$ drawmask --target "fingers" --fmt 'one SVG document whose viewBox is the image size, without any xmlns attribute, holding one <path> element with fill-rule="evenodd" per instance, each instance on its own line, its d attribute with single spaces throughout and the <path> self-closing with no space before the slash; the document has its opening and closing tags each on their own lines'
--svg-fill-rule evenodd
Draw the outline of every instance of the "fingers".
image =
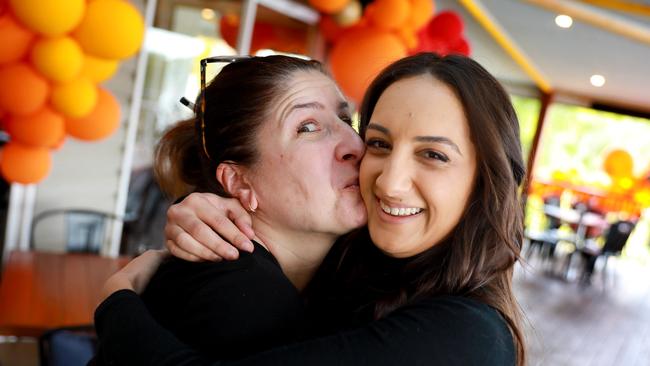
<svg viewBox="0 0 650 366">
<path fill-rule="evenodd" d="M 223 252 L 229 256 L 221 255 L 216 246 L 214 250 L 209 244 L 201 244 L 208 242 L 213 243 L 210 238 L 205 239 L 205 235 L 219 237 L 207 225 L 200 223 L 205 228 L 197 235 L 193 235 L 184 230 L 181 226 L 170 226 L 166 227 L 165 231 L 167 239 L 166 246 L 174 256 L 193 262 L 206 261 L 216 261 L 221 260 L 224 256 L 228 259 L 236 259 L 238 255 L 237 251 L 233 247 L 232 250 L 236 253 L 231 253 Z M 197 229 L 190 229 L 191 232 Z"/>
<path fill-rule="evenodd" d="M 184 199 L 181 203 L 171 206 L 167 213 L 168 218 L 165 230 L 167 240 L 166 244 L 172 254 L 189 261 L 211 260 L 212 261 L 222 259 L 233 260 L 238 258 L 239 254 L 236 248 L 252 253 L 254 247 L 249 238 L 255 237 L 251 225 L 251 217 L 241 206 L 238 200 L 225 198 L 208 193 L 193 193 Z"/>
</svg>

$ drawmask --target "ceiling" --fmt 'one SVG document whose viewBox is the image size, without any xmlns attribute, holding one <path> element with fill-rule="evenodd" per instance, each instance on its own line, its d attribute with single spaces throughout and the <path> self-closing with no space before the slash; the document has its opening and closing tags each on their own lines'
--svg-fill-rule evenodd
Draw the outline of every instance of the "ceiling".
<svg viewBox="0 0 650 366">
<path fill-rule="evenodd" d="M 650 118 L 650 0 L 435 0 L 436 11 L 453 10 L 459 13 L 465 21 L 465 34 L 472 47 L 472 56 L 502 81 L 512 93 L 537 95 L 540 91 L 533 79 L 493 38 L 462 3 L 474 3 L 492 20 L 522 53 L 536 71 L 550 84 L 555 100 L 632 114 Z M 593 13 L 610 20 L 612 24 L 621 23 L 632 26 L 646 38 L 640 41 L 586 23 L 575 17 L 571 28 L 565 29 L 556 26 L 554 20 L 558 13 L 547 9 L 548 4 L 563 5 L 581 9 L 586 12 Z M 199 8 L 208 7 L 223 10 L 237 11 L 240 7 L 240 1 L 208 0 L 159 0 L 157 23 L 167 28 L 170 18 L 173 7 L 180 4 Z M 586 4 L 597 3 L 636 5 L 643 8 L 645 15 L 635 15 Z M 606 79 L 605 85 L 599 88 L 591 85 L 589 80 L 592 74 L 602 74 Z M 266 15 L 262 8 L 258 16 Z M 307 0 L 293 0 L 304 4 Z"/>
<path fill-rule="evenodd" d="M 621 109 L 628 113 L 650 116 L 650 15 L 633 15 L 589 5 L 573 0 L 550 0 L 545 3 L 568 4 L 611 20 L 612 25 L 620 21 L 648 35 L 644 40 L 636 40 L 581 21 L 574 16 L 572 27 L 565 29 L 558 27 L 554 20 L 558 13 L 539 5 L 533 5 L 538 1 L 512 0 L 475 0 L 523 53 L 534 67 L 550 84 L 557 100 L 614 110 Z M 458 0 L 436 0 L 436 11 L 447 9 L 458 11 L 466 22 L 465 32 L 473 48 L 473 57 L 511 88 L 521 88 L 524 92 L 535 85 L 532 78 L 505 52 Z M 607 79 L 603 87 L 593 87 L 589 81 L 592 74 L 601 74 Z M 646 6 L 650 11 L 650 1 L 635 1 L 636 5 Z M 632 3 L 628 1 L 616 0 L 609 3 Z"/>
</svg>

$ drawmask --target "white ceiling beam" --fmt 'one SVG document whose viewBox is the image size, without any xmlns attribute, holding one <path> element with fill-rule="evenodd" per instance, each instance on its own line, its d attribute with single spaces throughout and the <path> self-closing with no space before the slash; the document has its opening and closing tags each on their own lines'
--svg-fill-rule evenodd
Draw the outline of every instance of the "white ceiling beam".
<svg viewBox="0 0 650 366">
<path fill-rule="evenodd" d="M 544 8 L 553 12 L 570 16 L 574 19 L 604 30 L 612 33 L 617 34 L 642 43 L 650 45 L 650 28 L 644 26 L 627 19 L 623 19 L 575 2 L 556 0 L 523 0 L 533 5 Z"/>
</svg>

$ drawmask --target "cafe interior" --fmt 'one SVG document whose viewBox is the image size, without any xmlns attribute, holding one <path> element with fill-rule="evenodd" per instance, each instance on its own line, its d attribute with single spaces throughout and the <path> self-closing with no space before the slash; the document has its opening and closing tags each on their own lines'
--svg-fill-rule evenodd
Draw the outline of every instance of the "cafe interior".
<svg viewBox="0 0 650 366">
<path fill-rule="evenodd" d="M 520 137 L 528 174 L 520 192 L 525 214 L 525 235 L 514 276 L 515 294 L 524 314 L 529 365 L 650 365 L 650 87 L 650 1 L 642 0 L 217 0 L 61 0 L 46 2 L 31 0 L 0 0 L 0 257 L 0 365 L 75 365 L 57 359 L 57 346 L 57 335 L 66 334 L 93 341 L 93 315 L 104 281 L 137 254 L 163 247 L 166 210 L 175 200 L 163 194 L 152 172 L 155 146 L 166 129 L 192 114 L 178 99 L 194 100 L 201 88 L 200 60 L 210 56 L 286 54 L 322 60 L 354 107 L 358 106 L 369 81 L 388 63 L 417 52 L 460 53 L 474 58 L 502 83 L 510 95 L 520 123 Z M 208 80 L 219 72 L 219 65 L 207 69 Z M 78 365 L 85 365 L 89 356 L 82 352 Z"/>
</svg>

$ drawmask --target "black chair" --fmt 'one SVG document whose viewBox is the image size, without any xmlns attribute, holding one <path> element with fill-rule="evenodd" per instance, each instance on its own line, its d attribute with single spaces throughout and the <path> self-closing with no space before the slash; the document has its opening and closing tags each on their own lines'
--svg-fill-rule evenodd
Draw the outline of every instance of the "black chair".
<svg viewBox="0 0 650 366">
<path fill-rule="evenodd" d="M 106 236 L 106 231 L 111 226 L 107 225 L 112 221 L 123 221 L 123 219 L 111 213 L 104 212 L 88 209 L 54 209 L 42 212 L 35 216 L 32 222 L 30 240 L 30 249 L 36 249 L 36 240 L 37 228 L 46 220 L 58 216 L 62 216 L 64 220 L 64 236 L 66 244 L 66 248 L 67 252 L 92 253 L 98 254 Z"/>
<path fill-rule="evenodd" d="M 612 256 L 619 256 L 624 248 L 634 228 L 635 223 L 630 221 L 621 220 L 616 222 L 611 225 L 607 233 L 604 245 L 601 249 L 592 244 L 588 244 L 579 249 L 583 262 L 583 270 L 580 279 L 581 284 L 586 285 L 590 284 L 595 267 L 596 262 L 600 257 L 604 257 L 604 263 L 602 269 L 603 277 L 603 281 L 606 281 L 608 259 Z"/>
<path fill-rule="evenodd" d="M 86 366 L 95 353 L 97 348 L 97 338 L 93 326 L 89 326 L 67 327 L 54 329 L 47 332 L 38 338 L 40 366 Z"/>
</svg>

